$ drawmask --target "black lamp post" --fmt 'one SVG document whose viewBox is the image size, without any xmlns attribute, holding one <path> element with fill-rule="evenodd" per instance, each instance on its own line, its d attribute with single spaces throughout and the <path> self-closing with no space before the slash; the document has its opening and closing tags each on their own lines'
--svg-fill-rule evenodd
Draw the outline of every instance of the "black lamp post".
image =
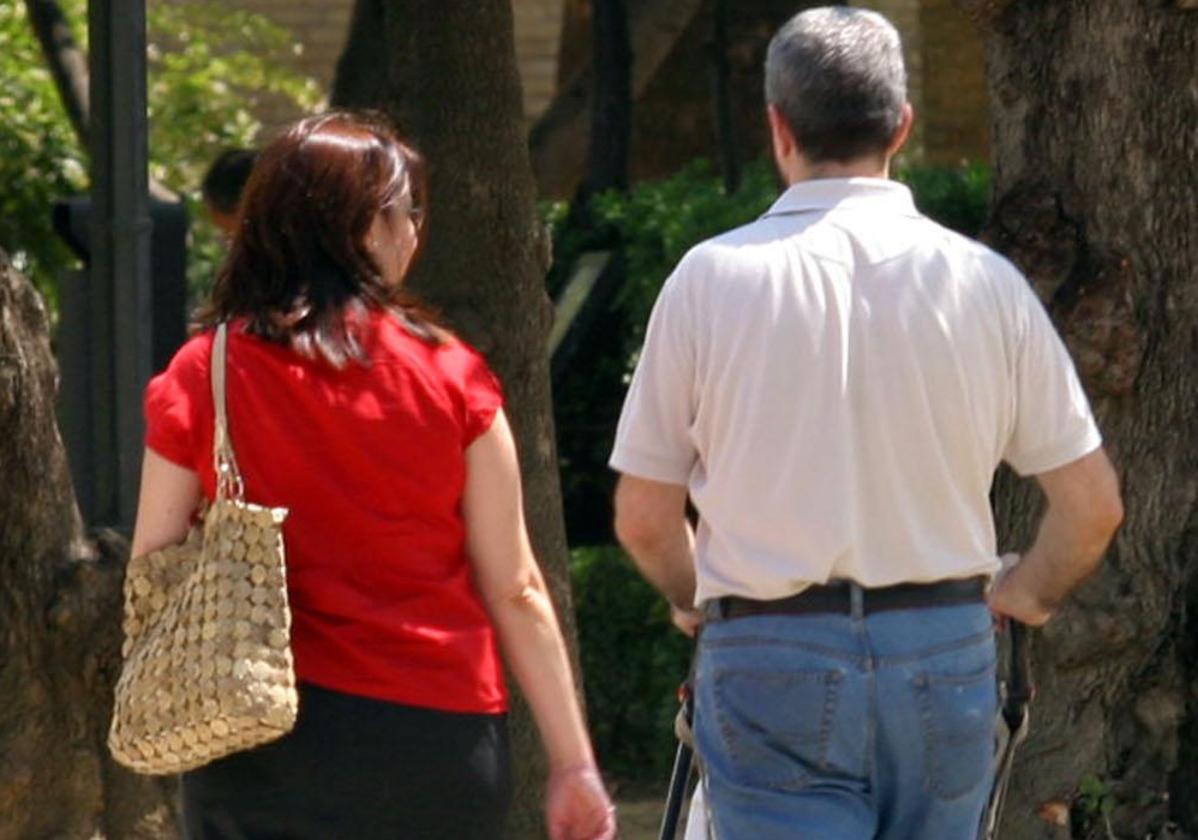
<svg viewBox="0 0 1198 840">
<path fill-rule="evenodd" d="M 150 260 L 151 224 L 148 197 L 148 149 L 146 103 L 146 37 L 144 0 L 89 0 L 91 197 L 89 281 L 90 375 L 93 439 L 93 522 L 131 530 L 136 508 L 143 435 L 141 397 L 153 367 L 152 327 L 153 317 Z"/>
<path fill-rule="evenodd" d="M 56 343 L 61 373 L 59 422 L 68 453 L 77 498 L 86 525 L 131 530 L 136 510 L 143 436 L 142 393 L 151 373 L 164 367 L 185 338 L 187 213 L 183 203 L 163 188 L 149 194 L 146 83 L 146 36 L 144 0 L 90 0 L 89 11 L 90 60 L 89 64 L 90 114 L 85 102 L 76 115 L 91 151 L 91 193 L 57 200 L 52 213 L 56 229 L 84 264 L 84 272 L 69 271 L 59 278 L 59 314 Z M 48 17 L 42 28 L 51 35 L 57 9 L 48 3 L 40 12 Z"/>
</svg>

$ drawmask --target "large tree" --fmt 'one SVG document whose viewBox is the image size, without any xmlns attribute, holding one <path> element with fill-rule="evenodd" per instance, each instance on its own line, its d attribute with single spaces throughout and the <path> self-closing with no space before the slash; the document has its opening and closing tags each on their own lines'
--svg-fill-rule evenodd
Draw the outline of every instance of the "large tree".
<svg viewBox="0 0 1198 840">
<path fill-rule="evenodd" d="M 1035 641 L 1035 670 L 1041 689 L 1033 707 L 1032 734 L 1017 762 L 1004 837 L 1164 837 L 1170 820 L 1198 830 L 1198 710 L 1195 613 L 1198 560 L 1198 188 L 1198 13 L 1182 10 L 1192 2 L 1128 2 L 1124 0 L 968 0 L 963 3 L 985 30 L 996 174 L 990 241 L 1020 266 L 1048 305 L 1078 364 L 1123 482 L 1128 517 L 1102 570 Z M 1027 545 L 1040 501 L 1029 487 L 1004 478 L 996 489 L 1003 545 Z M 1070 827 L 1055 826 L 1070 806 Z"/>
<path fill-rule="evenodd" d="M 5 483 L 0 495 L 0 702 L 0 840 L 35 838 L 167 838 L 175 835 L 170 799 L 171 784 L 135 776 L 114 764 L 105 747 L 113 685 L 119 664 L 121 587 L 127 544 L 116 535 L 102 535 L 98 543 L 85 540 L 55 419 L 57 368 L 50 349 L 49 320 L 40 296 L 0 251 L 0 472 Z"/>
<path fill-rule="evenodd" d="M 428 245 L 410 282 L 412 288 L 444 314 L 453 328 L 485 354 L 501 378 L 521 458 L 527 516 L 534 548 L 547 576 L 568 638 L 574 638 L 545 342 L 553 315 L 543 282 L 550 248 L 535 208 L 536 191 L 529 162 L 510 4 L 505 0 L 446 0 L 433 4 L 411 0 L 360 0 L 339 70 L 335 104 L 371 105 L 388 113 L 426 155 L 431 165 Z M 526 713 L 519 709 L 512 726 L 518 773 L 517 804 L 512 837 L 536 837 L 541 831 L 540 800 L 544 774 L 539 747 Z M 381 55 L 380 61 L 363 74 L 362 58 Z"/>
</svg>

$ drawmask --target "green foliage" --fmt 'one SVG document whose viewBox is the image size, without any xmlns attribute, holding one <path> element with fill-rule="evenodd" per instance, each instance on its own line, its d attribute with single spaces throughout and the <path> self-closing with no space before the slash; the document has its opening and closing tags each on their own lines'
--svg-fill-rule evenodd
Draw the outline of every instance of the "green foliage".
<svg viewBox="0 0 1198 840">
<path fill-rule="evenodd" d="M 665 602 L 642 580 L 620 549 L 607 546 L 572 551 L 570 571 L 577 621 L 580 652 L 590 724 L 596 748 L 604 770 L 625 779 L 666 779 L 674 754 L 673 720 L 677 710 L 676 690 L 686 675 L 693 643 L 672 627 Z"/>
<path fill-rule="evenodd" d="M 988 216 L 993 171 L 989 165 L 977 161 L 957 167 L 901 167 L 895 176 L 911 188 L 918 206 L 922 212 L 945 226 L 969 236 L 976 236 L 981 230 Z"/>
<path fill-rule="evenodd" d="M 1103 818 L 1108 817 L 1113 808 L 1113 800 L 1112 793 L 1108 784 L 1095 776 L 1089 776 L 1082 780 L 1077 797 L 1077 804 L 1083 815 L 1091 819 Z"/>
<path fill-rule="evenodd" d="M 319 103 L 320 94 L 315 82 L 283 69 L 283 57 L 300 49 L 288 32 L 261 16 L 214 3 L 159 3 L 153 3 L 149 10 L 149 99 L 151 175 L 185 197 L 193 224 L 188 266 L 189 282 L 194 292 L 205 292 L 223 255 L 222 239 L 203 211 L 198 186 L 209 164 L 224 148 L 253 146 L 262 127 L 253 115 L 264 102 L 281 99 L 309 111 Z"/>
<path fill-rule="evenodd" d="M 71 262 L 70 252 L 54 233 L 49 219 L 52 199 L 79 191 L 86 184 L 86 161 L 75 138 L 38 45 L 27 21 L 24 2 L 0 3 L 0 79 L 5 80 L 0 90 L 0 246 L 12 257 L 18 269 L 34 278 L 44 293 L 52 290 L 50 279 Z"/>
<path fill-rule="evenodd" d="M 701 241 L 751 221 L 764 213 L 779 194 L 778 182 L 772 170 L 763 161 L 746 168 L 741 188 L 733 195 L 725 194 L 721 180 L 708 161 L 699 160 L 668 179 L 639 185 L 628 194 L 608 193 L 596 199 L 596 215 L 620 231 L 627 268 L 627 277 L 619 302 L 629 313 L 627 338 L 630 348 L 639 348 L 648 316 L 662 284 L 685 253 Z"/>
<path fill-rule="evenodd" d="M 203 212 L 198 193 L 199 182 L 210 161 L 225 147 L 253 145 L 262 126 L 252 114 L 267 99 L 281 99 L 310 110 L 320 99 L 315 83 L 282 68 L 279 59 L 295 47 L 289 34 L 262 17 L 211 3 L 155 3 L 148 6 L 148 75 L 150 174 L 186 200 L 193 224 L 188 271 L 193 290 L 206 288 L 221 254 L 219 237 Z M 52 200 L 87 189 L 86 152 L 75 139 L 21 2 L 0 4 L 0 77 L 6 80 L 0 95 L 0 244 L 45 293 L 52 294 L 55 274 L 71 261 L 49 224 L 49 208 Z M 80 43 L 85 43 L 85 0 L 63 0 L 62 5 Z"/>
</svg>

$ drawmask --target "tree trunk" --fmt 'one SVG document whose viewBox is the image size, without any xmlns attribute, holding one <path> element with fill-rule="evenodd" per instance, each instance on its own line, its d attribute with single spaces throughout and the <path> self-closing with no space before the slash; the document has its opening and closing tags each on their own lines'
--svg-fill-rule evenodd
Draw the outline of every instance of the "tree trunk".
<svg viewBox="0 0 1198 840">
<path fill-rule="evenodd" d="M 30 23 L 41 46 L 64 107 L 81 144 L 87 146 L 87 128 L 89 117 L 89 99 L 87 58 L 74 40 L 69 24 L 61 8 L 55 0 L 25 0 Z"/>
<path fill-rule="evenodd" d="M 354 6 L 345 48 L 338 60 L 330 97 L 331 103 L 341 108 L 367 108 L 377 106 L 381 101 L 384 87 L 387 46 L 383 29 L 383 0 L 357 0 Z"/>
<path fill-rule="evenodd" d="M 568 641 L 574 635 L 545 343 L 552 315 L 543 280 L 548 261 L 548 242 L 535 208 L 536 195 L 525 139 L 520 83 L 515 61 L 512 13 L 507 0 L 442 0 L 433 9 L 418 0 L 384 0 L 382 21 L 387 61 L 377 69 L 386 81 L 378 107 L 388 112 L 430 160 L 429 240 L 411 281 L 413 289 L 445 315 L 454 329 L 485 354 L 501 378 L 521 458 L 526 511 L 534 548 L 547 577 Z M 544 768 L 539 744 L 526 711 L 520 706 L 512 715 L 513 745 L 517 762 L 517 799 L 511 832 L 513 838 L 540 837 Z"/>
<path fill-rule="evenodd" d="M 54 0 L 26 0 L 27 12 L 32 29 L 40 44 L 46 64 L 54 81 L 62 104 L 81 146 L 89 148 L 90 95 L 89 86 L 90 72 L 88 58 L 75 41 L 68 21 L 60 5 Z M 173 203 L 180 202 L 181 198 L 162 183 L 150 176 L 147 190 L 151 197 L 162 202 Z"/>
<path fill-rule="evenodd" d="M 562 83 L 557 95 L 531 130 L 529 141 L 533 166 L 540 194 L 544 197 L 570 196 L 584 173 L 591 116 L 590 103 L 595 84 L 593 61 L 581 62 L 573 78 Z M 632 53 L 631 98 L 634 102 L 648 86 L 701 6 L 701 0 L 642 0 L 628 4 L 628 27 Z"/>
<path fill-rule="evenodd" d="M 0 713 L 0 839 L 9 840 L 32 838 L 164 838 L 174 836 L 169 783 L 158 783 L 124 772 L 111 761 L 105 746 L 113 686 L 119 666 L 121 587 L 126 545 L 119 538 L 105 536 L 98 546 L 85 543 L 55 417 L 57 370 L 51 351 L 47 313 L 34 288 L 11 268 L 7 256 L 0 252 L 0 469 L 5 485 L 0 497 Z"/>
<path fill-rule="evenodd" d="M 994 112 L 995 208 L 987 238 L 1026 272 L 1069 344 L 1122 478 L 1128 517 L 1101 571 L 1036 639 L 1033 656 L 1040 690 L 1032 709 L 1032 734 L 1018 757 L 1003 837 L 1025 840 L 1040 837 L 1164 837 L 1171 818 L 1198 830 L 1198 747 L 1198 662 L 1194 661 L 1198 555 L 1198 397 L 1198 158 L 1198 95 L 1193 64 L 1198 57 L 1198 15 L 1169 2 L 1035 0 L 962 2 L 986 27 L 988 76 Z M 1027 547 L 1040 503 L 1037 493 L 1005 475 L 996 490 L 1002 548 Z M 1073 805 L 1069 827 L 1052 827 L 1046 804 Z"/>
</svg>

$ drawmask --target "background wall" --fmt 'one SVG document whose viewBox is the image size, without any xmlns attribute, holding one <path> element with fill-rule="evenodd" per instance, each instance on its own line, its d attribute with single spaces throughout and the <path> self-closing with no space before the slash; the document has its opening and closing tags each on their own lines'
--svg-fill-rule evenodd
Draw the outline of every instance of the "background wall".
<svg viewBox="0 0 1198 840">
<path fill-rule="evenodd" d="M 229 6 L 261 14 L 292 33 L 299 48 L 295 53 L 277 57 L 289 66 L 316 80 L 324 91 L 329 89 L 337 60 L 344 45 L 354 0 L 325 0 L 301 2 L 294 0 L 222 0 Z M 515 0 L 513 7 L 517 56 L 522 78 L 526 115 L 531 119 L 539 115 L 551 98 L 556 88 L 558 55 L 562 24 L 563 0 Z M 269 128 L 294 118 L 296 114 L 280 102 L 259 115 Z M 159 2 L 187 2 L 187 0 L 159 0 Z"/>
<path fill-rule="evenodd" d="M 987 102 L 981 41 L 974 27 L 951 0 L 856 0 L 853 5 L 875 9 L 886 15 L 903 35 L 910 80 L 910 95 L 917 112 L 916 130 L 907 152 L 908 161 L 949 166 L 965 159 L 988 160 L 990 151 Z M 709 65 L 707 51 L 712 3 L 705 3 L 634 110 L 633 179 L 665 176 L 697 156 L 715 157 L 715 132 L 711 115 Z M 531 123 L 545 110 L 573 56 L 589 55 L 586 0 L 513 0 L 517 58 L 522 77 L 526 116 Z M 765 47 L 775 28 L 804 4 L 791 0 L 736 0 L 729 4 L 729 56 L 738 133 L 743 156 L 749 160 L 766 152 L 766 133 L 760 105 L 761 68 Z M 277 59 L 313 78 L 327 91 L 347 31 L 353 0 L 324 0 L 301 3 L 290 0 L 222 0 L 230 6 L 262 14 L 294 34 L 296 50 Z M 286 104 L 270 104 L 258 115 L 269 128 L 297 116 Z"/>
</svg>

